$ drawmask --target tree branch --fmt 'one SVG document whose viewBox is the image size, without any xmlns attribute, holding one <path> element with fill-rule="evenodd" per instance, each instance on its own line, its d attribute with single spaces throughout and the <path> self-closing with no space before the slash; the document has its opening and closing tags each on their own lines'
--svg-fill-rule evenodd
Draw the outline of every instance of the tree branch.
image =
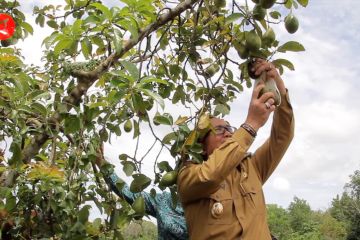
<svg viewBox="0 0 360 240">
<path fill-rule="evenodd" d="M 72 72 L 72 76 L 78 78 L 78 85 L 70 92 L 69 96 L 64 97 L 63 102 L 67 103 L 67 109 L 70 110 L 74 105 L 78 105 L 80 102 L 82 97 L 97 79 L 111 67 L 118 60 L 126 53 L 136 45 L 143 39 L 179 15 L 186 10 L 191 8 L 196 3 L 201 0 L 185 0 L 172 9 L 169 9 L 168 12 L 163 14 L 158 17 L 157 21 L 140 30 L 139 35 L 137 39 L 131 39 L 126 42 L 120 52 L 111 55 L 101 63 L 100 63 L 98 67 L 91 72 L 75 70 Z M 42 146 L 49 138 L 49 134 L 45 132 L 32 139 L 30 144 L 28 144 L 22 152 L 23 160 L 24 163 L 29 163 L 32 157 L 37 154 Z M 51 119 L 56 122 L 61 122 L 61 114 L 55 113 Z"/>
</svg>

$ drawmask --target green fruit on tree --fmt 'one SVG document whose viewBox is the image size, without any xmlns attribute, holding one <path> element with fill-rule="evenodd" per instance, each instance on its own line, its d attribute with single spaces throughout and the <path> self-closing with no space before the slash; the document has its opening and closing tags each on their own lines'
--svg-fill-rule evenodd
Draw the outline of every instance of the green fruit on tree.
<svg viewBox="0 0 360 240">
<path fill-rule="evenodd" d="M 234 45 L 234 47 L 237 51 L 239 56 L 243 59 L 247 59 L 249 56 L 249 51 L 246 47 L 244 42 L 235 41 L 233 45 Z"/>
<path fill-rule="evenodd" d="M 102 128 L 99 132 L 100 137 L 101 141 L 106 142 L 108 139 L 109 135 L 105 128 Z"/>
<path fill-rule="evenodd" d="M 275 105 L 278 106 L 280 105 L 281 101 L 281 96 L 279 91 L 276 85 L 276 83 L 274 79 L 269 79 L 265 81 L 265 87 L 260 90 L 259 97 L 265 93 L 268 92 L 272 92 L 274 95 Z M 258 82 L 255 82 L 255 86 L 257 83 Z M 259 81 L 260 77 L 257 81 Z"/>
<path fill-rule="evenodd" d="M 226 6 L 226 0 L 214 0 L 214 3 L 215 7 L 220 8 L 222 8 Z"/>
<path fill-rule="evenodd" d="M 262 42 L 264 45 L 265 46 L 271 46 L 271 44 L 275 41 L 276 35 L 275 37 L 275 33 L 272 28 L 268 28 L 265 33 L 264 33 L 262 38 Z"/>
<path fill-rule="evenodd" d="M 177 179 L 177 171 L 169 171 L 171 172 L 167 172 L 161 179 L 159 183 L 160 186 L 165 186 L 163 187 L 171 186 L 176 183 Z"/>
<path fill-rule="evenodd" d="M 254 51 L 258 50 L 261 46 L 261 38 L 257 35 L 255 31 L 251 31 L 247 33 L 245 37 L 245 45 L 250 51 Z"/>
<path fill-rule="evenodd" d="M 133 210 L 134 210 L 137 215 L 144 215 L 145 213 L 145 202 L 143 197 L 141 196 L 140 196 L 136 198 L 132 205 Z"/>
<path fill-rule="evenodd" d="M 129 119 L 125 122 L 124 127 L 125 132 L 130 132 L 132 129 L 132 123 L 130 119 Z"/>
<path fill-rule="evenodd" d="M 219 71 L 220 68 L 218 64 L 213 64 L 211 65 L 205 69 L 205 76 L 208 77 L 212 77 L 215 73 Z"/>
<path fill-rule="evenodd" d="M 286 16 L 285 21 L 285 27 L 287 31 L 291 34 L 295 33 L 298 29 L 299 25 L 298 19 L 292 14 L 288 14 L 290 15 Z"/>
<path fill-rule="evenodd" d="M 270 8 L 275 4 L 276 0 L 260 0 L 259 3 L 263 8 L 268 9 Z"/>
<path fill-rule="evenodd" d="M 253 9 L 253 17 L 254 19 L 259 21 L 263 20 L 266 14 L 266 9 L 262 8 L 259 4 L 256 4 Z"/>
</svg>

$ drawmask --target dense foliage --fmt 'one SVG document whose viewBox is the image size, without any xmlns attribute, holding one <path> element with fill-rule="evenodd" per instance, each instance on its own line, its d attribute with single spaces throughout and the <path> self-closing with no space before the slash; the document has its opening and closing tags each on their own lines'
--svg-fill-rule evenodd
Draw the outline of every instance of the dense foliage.
<svg viewBox="0 0 360 240">
<path fill-rule="evenodd" d="M 277 58 L 277 54 L 289 51 L 303 51 L 304 47 L 296 41 L 283 42 L 277 38 L 272 26 L 279 25 L 290 33 L 295 33 L 299 26 L 295 9 L 307 6 L 309 0 L 261 1 L 255 7 L 253 1 L 197 0 L 124 0 L 120 1 L 82 0 L 65 0 L 58 6 L 49 1 L 46 6 L 34 6 L 35 24 L 30 24 L 21 9 L 22 0 L 1 0 L 0 11 L 12 16 L 16 23 L 16 32 L 13 38 L 1 41 L 0 56 L 0 124 L 1 158 L 0 216 L 3 239 L 122 239 L 125 227 L 136 215 L 131 206 L 114 196 L 108 189 L 94 163 L 96 152 L 102 142 L 109 142 L 115 137 L 128 139 L 131 133 L 136 143 L 135 153 L 127 152 L 126 146 L 118 152 L 125 175 L 134 177 L 130 187 L 133 192 L 149 190 L 154 194 L 156 190 L 168 188 L 176 201 L 176 188 L 167 173 L 172 172 L 182 158 L 189 157 L 196 161 L 201 161 L 201 148 L 195 140 L 210 128 L 208 113 L 222 117 L 230 112 L 230 103 L 247 87 L 252 86 L 247 65 L 253 56 L 272 60 L 282 73 L 285 68 L 294 69 L 293 64 L 285 59 Z M 43 39 L 43 52 L 33 50 L 42 55 L 43 66 L 26 65 L 17 41 L 26 41 L 26 37 L 36 29 L 51 28 L 53 33 Z M 151 132 L 153 143 L 140 157 L 139 151 L 140 137 L 145 129 Z M 142 167 L 150 152 L 155 159 L 150 159 L 154 164 L 154 178 L 145 175 Z M 95 208 L 105 217 L 89 221 L 89 213 Z M 168 107 L 174 105 L 188 113 L 181 115 Z M 163 151 L 174 158 L 158 162 Z M 160 146 L 160 151 L 155 153 L 154 146 Z M 164 184 L 158 184 L 165 175 Z"/>
</svg>

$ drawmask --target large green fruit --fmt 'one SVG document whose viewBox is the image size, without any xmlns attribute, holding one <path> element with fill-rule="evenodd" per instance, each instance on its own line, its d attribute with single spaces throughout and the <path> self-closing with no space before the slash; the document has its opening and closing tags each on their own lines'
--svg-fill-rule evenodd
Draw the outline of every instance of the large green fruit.
<svg viewBox="0 0 360 240">
<path fill-rule="evenodd" d="M 136 198 L 132 205 L 132 207 L 137 215 L 144 215 L 145 213 L 145 202 L 143 197 L 141 196 L 140 196 Z"/>
<path fill-rule="evenodd" d="M 286 16 L 285 21 L 285 27 L 287 31 L 291 34 L 295 33 L 298 29 L 299 25 L 298 19 L 292 14 L 288 14 L 290 15 Z"/>
<path fill-rule="evenodd" d="M 268 9 L 270 8 L 275 4 L 276 0 L 260 0 L 259 3 L 263 8 Z"/>
<path fill-rule="evenodd" d="M 272 92 L 274 94 L 275 98 L 274 98 L 276 107 L 277 106 L 279 106 L 281 102 L 281 96 L 279 91 L 276 85 L 275 80 L 271 79 L 269 79 L 265 81 L 265 85 L 263 89 L 262 88 L 259 94 L 259 97 L 263 94 L 267 92 Z M 257 84 L 256 82 L 255 85 Z"/>
<path fill-rule="evenodd" d="M 167 186 L 171 186 L 176 183 L 177 179 L 177 171 L 169 171 L 171 172 L 167 172 L 161 179 L 159 183 L 160 186 L 164 186 L 165 187 Z"/>
<path fill-rule="evenodd" d="M 244 40 L 243 42 L 237 41 L 235 41 L 233 44 L 235 49 L 237 50 L 239 56 L 243 59 L 247 59 L 249 56 L 249 50 L 246 48 Z"/>
<path fill-rule="evenodd" d="M 130 119 L 129 119 L 125 122 L 124 127 L 125 132 L 130 132 L 132 129 L 132 123 Z"/>
<path fill-rule="evenodd" d="M 258 50 L 261 46 L 261 38 L 257 35 L 255 31 L 251 31 L 247 33 L 245 37 L 245 45 L 250 51 L 254 51 Z"/>
<path fill-rule="evenodd" d="M 264 33 L 262 38 L 262 42 L 264 46 L 271 46 L 271 44 L 275 41 L 276 35 L 275 37 L 275 33 L 272 28 L 268 28 L 265 33 Z"/>
<path fill-rule="evenodd" d="M 266 9 L 262 8 L 259 4 L 256 4 L 253 9 L 253 17 L 254 19 L 259 21 L 263 20 L 266 14 Z"/>
</svg>

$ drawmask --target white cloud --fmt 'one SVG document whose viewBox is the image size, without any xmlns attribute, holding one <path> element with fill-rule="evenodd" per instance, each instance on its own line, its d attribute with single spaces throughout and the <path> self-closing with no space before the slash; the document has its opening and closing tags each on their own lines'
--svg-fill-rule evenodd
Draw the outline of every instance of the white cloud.
<svg viewBox="0 0 360 240">
<path fill-rule="evenodd" d="M 291 186 L 288 180 L 285 178 L 280 177 L 276 177 L 272 182 L 272 186 L 275 190 L 282 191 L 287 191 L 289 190 Z"/>
</svg>

